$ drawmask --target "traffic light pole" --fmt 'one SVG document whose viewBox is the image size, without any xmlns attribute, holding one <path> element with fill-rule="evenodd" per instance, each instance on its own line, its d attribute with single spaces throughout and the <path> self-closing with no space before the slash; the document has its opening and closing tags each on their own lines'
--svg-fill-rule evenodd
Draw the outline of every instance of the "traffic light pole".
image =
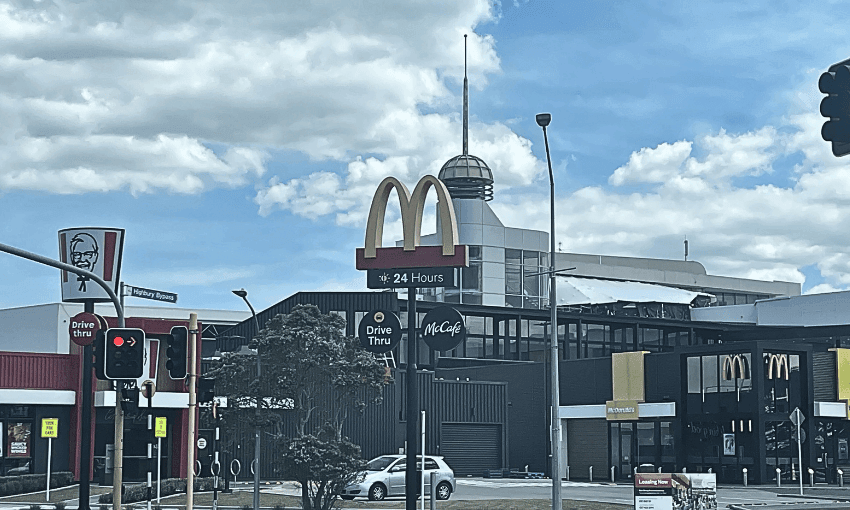
<svg viewBox="0 0 850 510">
<path fill-rule="evenodd" d="M 124 311 L 121 302 L 113 290 L 101 277 L 91 272 L 66 263 L 0 243 L 0 251 L 46 265 L 86 277 L 98 284 L 109 296 L 116 309 L 119 327 L 123 328 L 125 324 Z M 116 393 L 115 477 L 113 481 L 113 508 L 117 510 L 121 509 L 121 465 L 118 445 L 123 442 L 123 412 L 120 407 L 120 403 Z M 90 417 L 91 409 L 90 395 L 91 391 L 91 346 L 86 346 L 84 350 L 84 358 L 88 348 L 88 359 L 83 359 L 83 370 L 88 364 L 89 368 L 83 376 L 83 406 L 87 397 L 89 401 L 88 407 L 84 407 L 83 413 L 88 412 Z M 81 482 L 80 489 L 80 499 L 79 504 L 81 509 L 87 509 L 89 504 L 88 494 L 83 494 L 84 488 Z M 81 464 L 81 478 L 90 478 L 86 476 L 82 476 L 83 472 L 89 469 Z M 89 388 L 87 394 L 85 388 L 85 379 L 89 378 Z M 81 437 L 81 446 L 84 441 L 90 441 L 90 432 L 87 439 Z M 119 414 L 121 423 L 121 433 L 118 432 Z M 115 488 L 115 479 L 119 481 L 117 494 Z M 90 419 L 87 424 L 90 428 Z M 86 421 L 82 426 L 86 427 Z"/>
<path fill-rule="evenodd" d="M 82 371 L 81 425 L 79 477 L 80 481 L 78 499 L 79 510 L 89 510 L 91 471 L 91 445 L 92 397 L 92 361 L 93 353 L 92 344 L 83 347 Z M 84 311 L 88 313 L 94 313 L 94 301 L 88 300 L 84 304 Z"/>
<path fill-rule="evenodd" d="M 189 369 L 188 373 L 189 385 L 189 405 L 188 428 L 187 451 L 187 497 L 186 510 L 193 510 L 194 461 L 195 433 L 195 416 L 197 408 L 196 389 L 197 373 L 196 372 L 198 322 L 196 313 L 190 313 L 189 338 Z"/>
</svg>

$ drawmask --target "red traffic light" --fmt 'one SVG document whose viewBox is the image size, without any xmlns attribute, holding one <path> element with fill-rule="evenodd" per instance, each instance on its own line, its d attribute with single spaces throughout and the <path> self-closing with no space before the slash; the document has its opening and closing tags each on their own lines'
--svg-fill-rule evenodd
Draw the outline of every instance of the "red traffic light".
<svg viewBox="0 0 850 510">
<path fill-rule="evenodd" d="M 124 343 L 124 339 L 120 336 L 115 336 L 113 340 L 113 344 L 117 347 L 121 347 Z"/>
</svg>

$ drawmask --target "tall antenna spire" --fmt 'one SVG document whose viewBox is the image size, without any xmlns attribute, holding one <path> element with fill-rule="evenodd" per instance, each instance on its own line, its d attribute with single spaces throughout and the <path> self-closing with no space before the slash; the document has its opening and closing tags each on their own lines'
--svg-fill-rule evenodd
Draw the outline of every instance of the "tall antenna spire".
<svg viewBox="0 0 850 510">
<path fill-rule="evenodd" d="M 464 36 L 464 70 L 463 93 L 463 155 L 468 155 L 468 90 L 467 67 L 467 33 Z"/>
</svg>

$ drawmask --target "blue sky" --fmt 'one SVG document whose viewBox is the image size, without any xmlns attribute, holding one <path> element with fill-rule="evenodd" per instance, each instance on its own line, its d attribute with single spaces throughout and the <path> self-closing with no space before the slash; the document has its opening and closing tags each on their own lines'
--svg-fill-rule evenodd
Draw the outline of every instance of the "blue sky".
<svg viewBox="0 0 850 510">
<path fill-rule="evenodd" d="M 179 293 L 180 307 L 239 309 L 244 305 L 229 290 L 244 287 L 256 309 L 264 308 L 300 290 L 362 290 L 366 277 L 354 269 L 354 249 L 362 245 L 366 211 L 378 181 L 390 174 L 411 185 L 461 151 L 460 123 L 464 33 L 469 34 L 470 152 L 491 164 L 496 182 L 493 207 L 505 224 L 548 230 L 548 185 L 541 131 L 534 121 L 535 113 L 551 111 L 550 144 L 556 175 L 558 240 L 563 251 L 679 259 L 687 237 L 691 259 L 701 261 L 711 274 L 803 283 L 804 292 L 832 291 L 850 286 L 850 246 L 846 234 L 850 211 L 850 159 L 834 158 L 820 136 L 818 77 L 830 64 L 850 57 L 841 3 L 808 6 L 793 2 L 457 1 L 340 3 L 329 0 L 297 3 L 192 1 L 146 2 L 0 2 L 0 242 L 48 256 L 58 257 L 58 229 L 102 225 L 127 229 L 122 275 L 127 284 Z M 58 272 L 0 253 L 0 308 L 59 301 Z M 384 239 L 387 244 L 400 235 L 399 223 L 391 211 Z M 128 297 L 128 304 L 154 304 Z"/>
</svg>

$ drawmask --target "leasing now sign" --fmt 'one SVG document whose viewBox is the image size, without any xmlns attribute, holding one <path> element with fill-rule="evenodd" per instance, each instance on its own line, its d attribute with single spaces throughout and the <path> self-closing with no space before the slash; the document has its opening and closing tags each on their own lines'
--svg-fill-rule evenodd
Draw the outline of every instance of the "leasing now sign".
<svg viewBox="0 0 850 510">
<path fill-rule="evenodd" d="M 615 400 L 606 402 L 606 420 L 611 421 L 638 420 L 639 416 L 638 409 L 638 401 L 634 400 Z"/>
</svg>

